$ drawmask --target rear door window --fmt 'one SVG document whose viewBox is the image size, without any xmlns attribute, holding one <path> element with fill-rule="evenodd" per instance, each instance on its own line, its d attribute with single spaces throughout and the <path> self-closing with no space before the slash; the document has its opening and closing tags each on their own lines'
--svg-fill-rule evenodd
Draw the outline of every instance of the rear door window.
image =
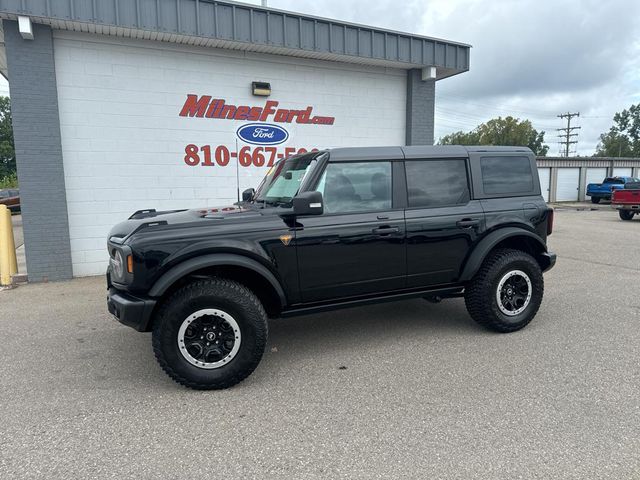
<svg viewBox="0 0 640 480">
<path fill-rule="evenodd" d="M 405 160 L 408 194 L 408 207 L 435 207 L 465 204 L 470 200 L 470 195 L 467 175 L 466 162 L 462 159 L 454 159 L 450 160 Z"/>
<path fill-rule="evenodd" d="M 530 159 L 525 156 L 498 156 L 494 157 L 482 157 L 480 160 L 483 188 L 485 194 L 530 194 L 534 189 L 534 183 Z"/>
</svg>

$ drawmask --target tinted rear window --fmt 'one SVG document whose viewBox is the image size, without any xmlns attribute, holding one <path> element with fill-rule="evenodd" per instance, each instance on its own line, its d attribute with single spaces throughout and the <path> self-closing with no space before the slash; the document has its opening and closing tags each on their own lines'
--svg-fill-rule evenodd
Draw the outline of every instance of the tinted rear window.
<svg viewBox="0 0 640 480">
<path fill-rule="evenodd" d="M 621 178 L 616 177 L 612 178 L 606 178 L 603 183 L 606 184 L 623 184 L 624 182 L 625 181 Z"/>
<path fill-rule="evenodd" d="M 468 202 L 470 197 L 466 169 L 465 160 L 425 160 L 411 161 L 405 161 L 406 169 L 409 207 L 433 207 L 451 205 L 464 204 Z"/>
<path fill-rule="evenodd" d="M 534 187 L 532 170 L 530 161 L 528 157 L 517 157 L 501 156 L 499 157 L 485 157 L 481 158 L 481 168 L 484 193 L 489 194 L 524 194 L 532 192 Z"/>
</svg>

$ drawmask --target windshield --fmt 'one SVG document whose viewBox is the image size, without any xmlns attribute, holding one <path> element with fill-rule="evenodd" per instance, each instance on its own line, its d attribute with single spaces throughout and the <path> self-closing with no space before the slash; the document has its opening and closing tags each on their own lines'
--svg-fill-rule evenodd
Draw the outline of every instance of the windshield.
<svg viewBox="0 0 640 480">
<path fill-rule="evenodd" d="M 285 204 L 289 203 L 297 193 L 303 181 L 310 173 L 317 163 L 316 154 L 305 154 L 305 155 L 287 158 L 276 163 L 268 172 L 258 189 L 254 197 L 254 201 L 264 203 L 276 205 Z"/>
</svg>

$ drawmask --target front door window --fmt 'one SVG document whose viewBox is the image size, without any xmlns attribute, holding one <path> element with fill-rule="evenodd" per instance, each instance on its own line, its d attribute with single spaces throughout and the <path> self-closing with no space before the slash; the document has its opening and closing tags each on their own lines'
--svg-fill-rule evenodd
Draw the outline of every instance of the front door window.
<svg viewBox="0 0 640 480">
<path fill-rule="evenodd" d="M 329 163 L 316 189 L 323 194 L 325 212 L 330 214 L 371 211 L 382 211 L 391 209 L 392 205 L 391 184 L 391 162 L 356 162 L 352 163 Z"/>
</svg>

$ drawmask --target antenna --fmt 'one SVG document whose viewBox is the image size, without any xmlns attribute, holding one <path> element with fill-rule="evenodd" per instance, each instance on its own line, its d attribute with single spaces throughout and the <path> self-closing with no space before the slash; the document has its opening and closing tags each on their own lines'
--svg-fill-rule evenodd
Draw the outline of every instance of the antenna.
<svg viewBox="0 0 640 480">
<path fill-rule="evenodd" d="M 237 201 L 240 202 L 240 191 L 239 170 L 239 166 L 240 156 L 238 153 L 236 156 L 236 172 L 237 192 Z M 238 140 L 237 137 L 235 141 L 236 143 L 236 147 L 235 151 L 238 152 Z"/>
<path fill-rule="evenodd" d="M 267 7 L 267 0 L 262 0 L 261 3 L 262 7 Z"/>
</svg>

